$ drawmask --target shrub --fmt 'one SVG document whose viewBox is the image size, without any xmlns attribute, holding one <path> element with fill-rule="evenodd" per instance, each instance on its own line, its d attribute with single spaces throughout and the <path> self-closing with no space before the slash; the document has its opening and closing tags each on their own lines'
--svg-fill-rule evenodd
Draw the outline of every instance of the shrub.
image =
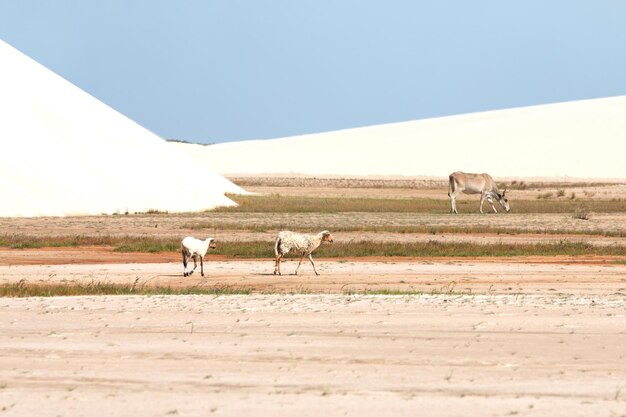
<svg viewBox="0 0 626 417">
<path fill-rule="evenodd" d="M 576 209 L 574 213 L 574 218 L 582 220 L 589 220 L 589 214 L 587 209 L 584 204 L 580 204 Z"/>
</svg>

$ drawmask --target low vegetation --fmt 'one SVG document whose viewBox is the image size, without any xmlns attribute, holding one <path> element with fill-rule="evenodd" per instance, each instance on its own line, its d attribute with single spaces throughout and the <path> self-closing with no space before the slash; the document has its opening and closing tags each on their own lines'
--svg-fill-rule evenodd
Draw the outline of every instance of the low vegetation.
<svg viewBox="0 0 626 417">
<path fill-rule="evenodd" d="M 515 256 L 546 256 L 567 255 L 572 256 L 585 255 L 626 256 L 626 247 L 617 245 L 607 246 L 597 246 L 581 242 L 536 243 L 532 244 L 478 244 L 471 242 L 444 243 L 435 241 L 406 243 L 392 242 L 357 241 L 344 243 L 337 242 L 331 245 L 324 245 L 317 249 L 316 255 L 320 257 L 338 258 L 345 257 L 479 257 L 492 256 L 496 257 Z M 211 254 L 236 259 L 273 258 L 273 242 L 263 241 L 253 242 L 222 242 Z M 114 250 L 129 251 L 129 246 L 124 244 L 123 248 L 118 247 Z M 144 246 L 135 246 L 132 251 L 145 251 Z M 152 251 L 153 247 L 147 245 L 148 251 Z"/>
<path fill-rule="evenodd" d="M 8 235 L 0 235 L 0 247 L 4 247 L 14 249 L 26 249 L 52 247 L 70 247 L 93 246 L 111 246 L 122 252 L 158 252 L 174 250 L 179 248 L 180 243 L 173 240 L 149 238 L 148 239 L 135 236 L 91 236 L 87 235 L 65 236 L 35 236 L 19 234 L 12 234 Z"/>
<path fill-rule="evenodd" d="M 254 195 L 228 195 L 240 206 L 218 208 L 213 212 L 222 213 L 317 213 L 364 212 L 378 213 L 382 212 L 399 213 L 445 213 L 450 211 L 450 202 L 446 199 L 387 199 L 365 198 L 333 198 L 286 196 L 275 194 L 262 196 Z M 518 214 L 535 213 L 573 213 L 581 203 L 570 199 L 549 199 L 554 194 L 550 192 L 541 195 L 535 200 L 514 200 L 510 201 L 512 213 Z M 585 202 L 589 211 L 600 213 L 626 212 L 626 199 L 613 199 L 611 200 L 589 200 Z M 478 212 L 479 198 L 457 201 L 458 210 L 461 214 L 474 214 Z"/>
<path fill-rule="evenodd" d="M 338 242 L 331 245 L 324 245 L 315 252 L 320 256 L 329 257 L 401 256 L 412 257 L 450 256 L 518 256 L 589 255 L 626 256 L 626 247 L 619 245 L 600 246 L 582 242 L 563 241 L 556 243 L 536 243 L 528 244 L 518 243 L 480 244 L 472 242 L 452 242 L 444 243 L 436 241 L 420 242 L 376 242 L 364 241 Z M 139 252 L 146 253 L 179 252 L 181 242 L 177 239 L 153 239 L 137 237 L 70 237 L 44 238 L 24 236 L 0 237 L 0 247 L 19 249 L 51 247 L 100 246 L 108 247 L 117 252 Z M 211 250 L 210 255 L 220 255 L 230 258 L 273 258 L 273 240 L 259 241 L 220 241 L 216 250 Z M 419 228 L 409 229 L 402 227 L 403 232 L 419 232 Z M 473 230 L 463 230 L 464 233 L 473 233 Z M 333 233 L 342 231 L 333 229 Z M 439 234 L 442 229 L 437 229 Z"/>
<path fill-rule="evenodd" d="M 196 286 L 190 287 L 150 286 L 142 285 L 137 282 L 130 284 L 122 284 L 102 282 L 76 283 L 30 283 L 25 280 L 21 280 L 16 283 L 9 283 L 0 285 L 0 297 L 38 297 L 61 296 L 104 295 L 230 295 L 249 294 L 253 291 L 249 288 L 225 286 L 214 286 L 210 287 Z"/>
<path fill-rule="evenodd" d="M 0 247 L 5 247 L 13 249 L 23 249 L 49 247 L 73 247 L 91 245 L 98 246 L 111 245 L 123 241 L 123 237 L 118 238 L 108 237 L 67 236 L 47 237 L 40 237 L 18 234 L 0 235 Z"/>
<path fill-rule="evenodd" d="M 485 225 L 472 225 L 468 226 L 452 225 L 377 225 L 362 223 L 333 225 L 332 232 L 384 232 L 406 234 L 421 234 L 425 233 L 434 235 L 439 234 L 494 234 L 511 235 L 532 233 L 542 235 L 589 235 L 611 237 L 626 237 L 626 231 L 595 229 L 587 229 L 583 230 L 564 227 L 553 229 L 546 228 L 538 229 Z M 187 230 L 218 231 L 236 230 L 257 233 L 279 231 L 275 226 L 262 224 L 245 224 L 235 221 L 229 222 L 221 221 L 217 222 L 205 221 L 181 224 L 180 228 Z M 324 225 L 314 226 L 297 226 L 298 231 L 309 233 L 318 232 Z M 572 216 L 576 218 L 575 212 Z"/>
<path fill-rule="evenodd" d="M 471 295 L 471 291 L 457 291 L 453 287 L 447 288 L 435 289 L 428 291 L 405 289 L 384 288 L 376 289 L 354 290 L 348 289 L 343 291 L 343 294 L 348 295 L 363 295 L 367 296 L 371 295 L 394 296 L 409 296 L 432 295 L 445 295 L 456 296 Z"/>
<path fill-rule="evenodd" d="M 574 218 L 581 220 L 589 220 L 589 213 L 585 205 L 581 203 L 576 209 L 574 213 Z"/>
<path fill-rule="evenodd" d="M 126 242 L 122 244 L 119 244 L 114 247 L 114 251 L 119 252 L 145 252 L 149 253 L 168 252 L 180 251 L 180 241 L 151 241 L 147 239 L 139 241 Z"/>
<path fill-rule="evenodd" d="M 35 297 L 84 296 L 133 296 L 196 295 L 228 296 L 233 295 L 249 295 L 254 293 L 265 294 L 309 294 L 310 290 L 304 287 L 287 290 L 288 291 L 266 288 L 260 291 L 253 286 L 220 286 L 206 287 L 198 286 L 173 288 L 175 287 L 148 286 L 133 284 L 121 284 L 101 282 L 83 283 L 30 283 L 24 280 L 18 282 L 0 285 L 0 297 L 20 298 Z M 362 289 L 358 290 L 346 289 L 341 292 L 346 295 L 373 295 L 396 296 L 435 295 L 466 295 L 472 292 L 459 292 L 453 287 L 446 286 L 428 291 L 405 289 L 384 288 L 376 289 Z"/>
<path fill-rule="evenodd" d="M 617 245 L 605 246 L 597 246 L 582 242 L 571 242 L 520 244 L 499 243 L 495 244 L 478 244 L 471 242 L 464 242 L 444 243 L 435 241 L 406 243 L 392 242 L 357 241 L 355 242 L 341 243 L 337 242 L 331 245 L 324 245 L 317 249 L 316 253 L 317 257 L 339 258 L 348 257 L 503 257 L 526 256 L 569 256 L 594 255 L 626 257 L 626 246 Z M 214 253 L 231 258 L 270 258 L 274 256 L 272 244 L 267 242 L 223 242 Z"/>
<path fill-rule="evenodd" d="M 546 192 L 539 194 L 537 197 L 537 199 L 549 199 L 553 197 L 553 193 L 551 192 Z"/>
</svg>

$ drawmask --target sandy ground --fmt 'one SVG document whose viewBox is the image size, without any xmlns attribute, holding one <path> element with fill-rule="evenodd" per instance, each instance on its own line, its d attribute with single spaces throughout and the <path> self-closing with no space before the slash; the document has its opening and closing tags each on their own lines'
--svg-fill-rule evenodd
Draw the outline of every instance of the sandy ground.
<svg viewBox="0 0 626 417">
<path fill-rule="evenodd" d="M 271 260 L 226 261 L 212 256 L 206 264 L 206 276 L 181 277 L 181 264 L 161 254 L 157 264 L 100 248 L 45 249 L 54 253 L 55 264 L 31 264 L 32 256 L 0 266 L 0 284 L 25 279 L 30 283 L 113 282 L 152 285 L 253 288 L 255 294 L 244 296 L 121 296 L 0 299 L 0 416 L 155 416 L 344 415 L 511 416 L 622 416 L 626 407 L 626 266 L 608 257 L 436 259 L 317 259 L 320 276 L 314 275 L 309 264 L 303 264 L 300 276 L 289 275 L 297 265 L 293 259 L 283 265 L 284 276 L 273 276 Z M 420 291 L 424 294 L 391 296 L 348 294 L 344 292 L 382 289 Z M 89 259 L 100 259 L 103 263 L 85 263 Z"/>
<path fill-rule="evenodd" d="M 624 296 L 603 297 L 526 295 L 436 296 L 255 295 L 251 296 L 88 297 L 1 299 L 0 366 L 0 414 L 11 416 L 124 416 L 211 415 L 234 416 L 264 415 L 457 416 L 621 416 L 626 408 L 626 329 Z"/>
<path fill-rule="evenodd" d="M 173 254 L 162 254 L 159 259 L 164 263 L 126 263 L 132 254 L 121 254 L 100 250 L 94 251 L 70 250 L 70 263 L 63 262 L 63 250 L 54 250 L 55 264 L 32 264 L 32 258 L 14 259 L 18 263 L 0 265 L 0 283 L 15 283 L 21 280 L 34 284 L 73 283 L 115 283 L 172 287 L 187 287 L 192 286 L 246 288 L 258 292 L 307 293 L 336 293 L 389 290 L 394 291 L 416 291 L 433 294 L 443 293 L 466 294 L 519 294 L 536 295 L 540 294 L 602 296 L 626 296 L 626 265 L 610 257 L 586 257 L 464 258 L 368 258 L 335 260 L 317 259 L 316 264 L 321 276 L 315 276 L 307 260 L 302 264 L 299 275 L 293 275 L 298 262 L 296 258 L 289 258 L 282 265 L 283 276 L 273 276 L 273 260 L 247 260 L 229 261 L 210 256 L 205 264 L 205 277 L 200 277 L 200 267 L 190 279 L 182 277 L 182 262 L 172 262 Z M 99 263 L 88 262 L 99 258 Z"/>
</svg>

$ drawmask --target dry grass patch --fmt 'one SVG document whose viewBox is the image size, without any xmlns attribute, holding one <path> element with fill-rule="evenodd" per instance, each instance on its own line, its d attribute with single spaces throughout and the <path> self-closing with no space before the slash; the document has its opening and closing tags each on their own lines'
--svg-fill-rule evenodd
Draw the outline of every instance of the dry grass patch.
<svg viewBox="0 0 626 417">
<path fill-rule="evenodd" d="M 136 281 L 132 284 L 121 284 L 104 282 L 74 283 L 30 283 L 25 280 L 20 280 L 19 282 L 0 285 L 0 297 L 41 297 L 64 296 L 107 295 L 229 295 L 252 294 L 252 289 L 243 287 L 221 286 L 204 287 L 200 286 L 186 287 L 180 287 L 148 286 Z"/>
<path fill-rule="evenodd" d="M 406 257 L 504 257 L 527 256 L 578 256 L 585 255 L 626 256 L 626 246 L 608 246 L 600 247 L 581 242 L 571 242 L 520 244 L 501 243 L 493 244 L 481 244 L 462 242 L 445 243 L 436 241 L 404 243 L 385 243 L 361 241 L 323 246 L 316 252 L 318 256 L 331 257 L 367 257 L 371 256 Z"/>
<path fill-rule="evenodd" d="M 548 256 L 567 255 L 572 256 L 585 255 L 626 256 L 626 247 L 621 245 L 599 246 L 581 242 L 570 242 L 521 244 L 513 243 L 482 244 L 463 242 L 440 242 L 436 241 L 403 243 L 396 242 L 351 241 L 353 242 L 337 242 L 331 245 L 324 245 L 316 250 L 316 256 L 333 258 L 342 257 L 463 257 L 508 256 Z M 274 258 L 274 248 L 273 241 L 259 241 L 241 242 L 223 241 L 210 254 L 219 255 L 233 259 Z M 113 245 L 113 250 L 121 252 L 145 252 L 149 253 L 168 252 L 176 252 L 180 249 L 178 240 L 162 241 L 152 241 L 143 239 L 135 242 L 126 242 Z"/>
<path fill-rule="evenodd" d="M 90 236 L 86 235 L 70 236 L 37 236 L 18 234 L 0 236 L 0 247 L 5 247 L 13 249 L 24 249 L 54 247 L 108 246 L 114 247 L 121 252 L 157 252 L 177 250 L 180 246 L 180 242 L 169 239 L 145 238 L 134 236 L 115 236 L 111 235 L 103 236 Z"/>
<path fill-rule="evenodd" d="M 498 182 L 499 189 L 520 190 L 534 189 L 538 190 L 545 189 L 554 189 L 577 188 L 592 188 L 609 187 L 618 184 L 617 182 L 587 181 L 529 181 L 531 182 L 520 180 L 521 181 L 514 180 L 510 182 Z"/>
<path fill-rule="evenodd" d="M 103 237 L 85 236 L 66 236 L 44 237 L 18 234 L 0 236 L 0 247 L 6 247 L 14 249 L 23 249 L 49 247 L 63 247 L 94 246 L 110 246 L 131 240 L 132 238 L 122 236 L 118 237 L 108 236 Z"/>
<path fill-rule="evenodd" d="M 436 199 L 387 199 L 365 198 L 326 198 L 283 196 L 274 194 L 263 196 L 252 196 L 228 195 L 240 206 L 219 208 L 213 211 L 219 213 L 337 213 L 345 212 L 436 213 L 445 213 L 450 211 L 450 204 L 448 200 Z M 547 195 L 537 200 L 510 200 L 512 213 L 574 213 L 581 202 L 570 200 L 549 200 Z M 587 200 L 585 203 L 589 211 L 600 213 L 626 212 L 626 199 L 613 199 L 611 200 Z M 473 214 L 478 212 L 479 202 L 477 198 L 456 201 L 460 214 Z"/>
<path fill-rule="evenodd" d="M 406 234 L 481 234 L 514 235 L 531 233 L 543 235 L 568 235 L 618 237 L 626 237 L 626 232 L 622 231 L 596 230 L 580 230 L 568 228 L 546 229 L 539 230 L 515 227 L 501 227 L 489 225 L 472 225 L 468 226 L 460 225 L 388 225 L 360 224 L 352 224 L 332 225 L 332 232 L 384 232 Z M 179 229 L 190 230 L 215 231 L 224 231 L 228 230 L 258 233 L 271 232 L 277 232 L 285 228 L 270 224 L 246 224 L 234 221 L 230 222 L 221 221 L 217 222 L 205 221 L 181 224 Z M 320 224 L 319 226 L 297 225 L 298 231 L 305 233 L 317 233 L 326 226 Z M 579 218 L 574 213 L 573 218 Z"/>
<path fill-rule="evenodd" d="M 256 213 L 260 212 L 271 213 L 328 213 L 351 212 L 423 212 L 436 213 L 445 210 L 445 204 L 440 200 L 411 200 L 363 198 L 344 198 L 326 197 L 328 198 L 284 196 L 277 194 L 263 196 L 251 196 L 229 195 L 239 206 L 235 207 L 223 207 L 213 211 L 218 212 L 235 212 Z"/>
<path fill-rule="evenodd" d="M 503 243 L 491 244 L 480 244 L 464 242 L 439 242 L 435 241 L 406 243 L 394 242 L 353 241 L 342 243 L 337 242 L 331 245 L 322 245 L 315 252 L 314 256 L 330 258 L 385 257 L 504 257 L 527 256 L 576 256 L 589 255 L 626 257 L 626 246 L 617 245 L 609 246 L 597 246 L 581 242 L 571 242 L 520 244 Z M 234 259 L 262 259 L 274 257 L 274 249 L 273 242 L 259 241 L 255 242 L 224 242 L 212 253 Z"/>
</svg>

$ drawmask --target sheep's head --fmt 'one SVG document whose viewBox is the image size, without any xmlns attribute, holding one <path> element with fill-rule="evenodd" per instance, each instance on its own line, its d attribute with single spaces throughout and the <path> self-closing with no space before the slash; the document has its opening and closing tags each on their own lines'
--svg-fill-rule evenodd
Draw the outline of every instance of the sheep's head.
<svg viewBox="0 0 626 417">
<path fill-rule="evenodd" d="M 333 238 L 330 232 L 328 231 L 323 231 L 322 234 L 322 242 L 334 243 L 333 242 Z"/>
<path fill-rule="evenodd" d="M 215 249 L 216 247 L 216 239 L 212 238 L 208 238 L 207 240 L 209 241 L 209 246 L 207 246 L 211 249 Z"/>
</svg>

